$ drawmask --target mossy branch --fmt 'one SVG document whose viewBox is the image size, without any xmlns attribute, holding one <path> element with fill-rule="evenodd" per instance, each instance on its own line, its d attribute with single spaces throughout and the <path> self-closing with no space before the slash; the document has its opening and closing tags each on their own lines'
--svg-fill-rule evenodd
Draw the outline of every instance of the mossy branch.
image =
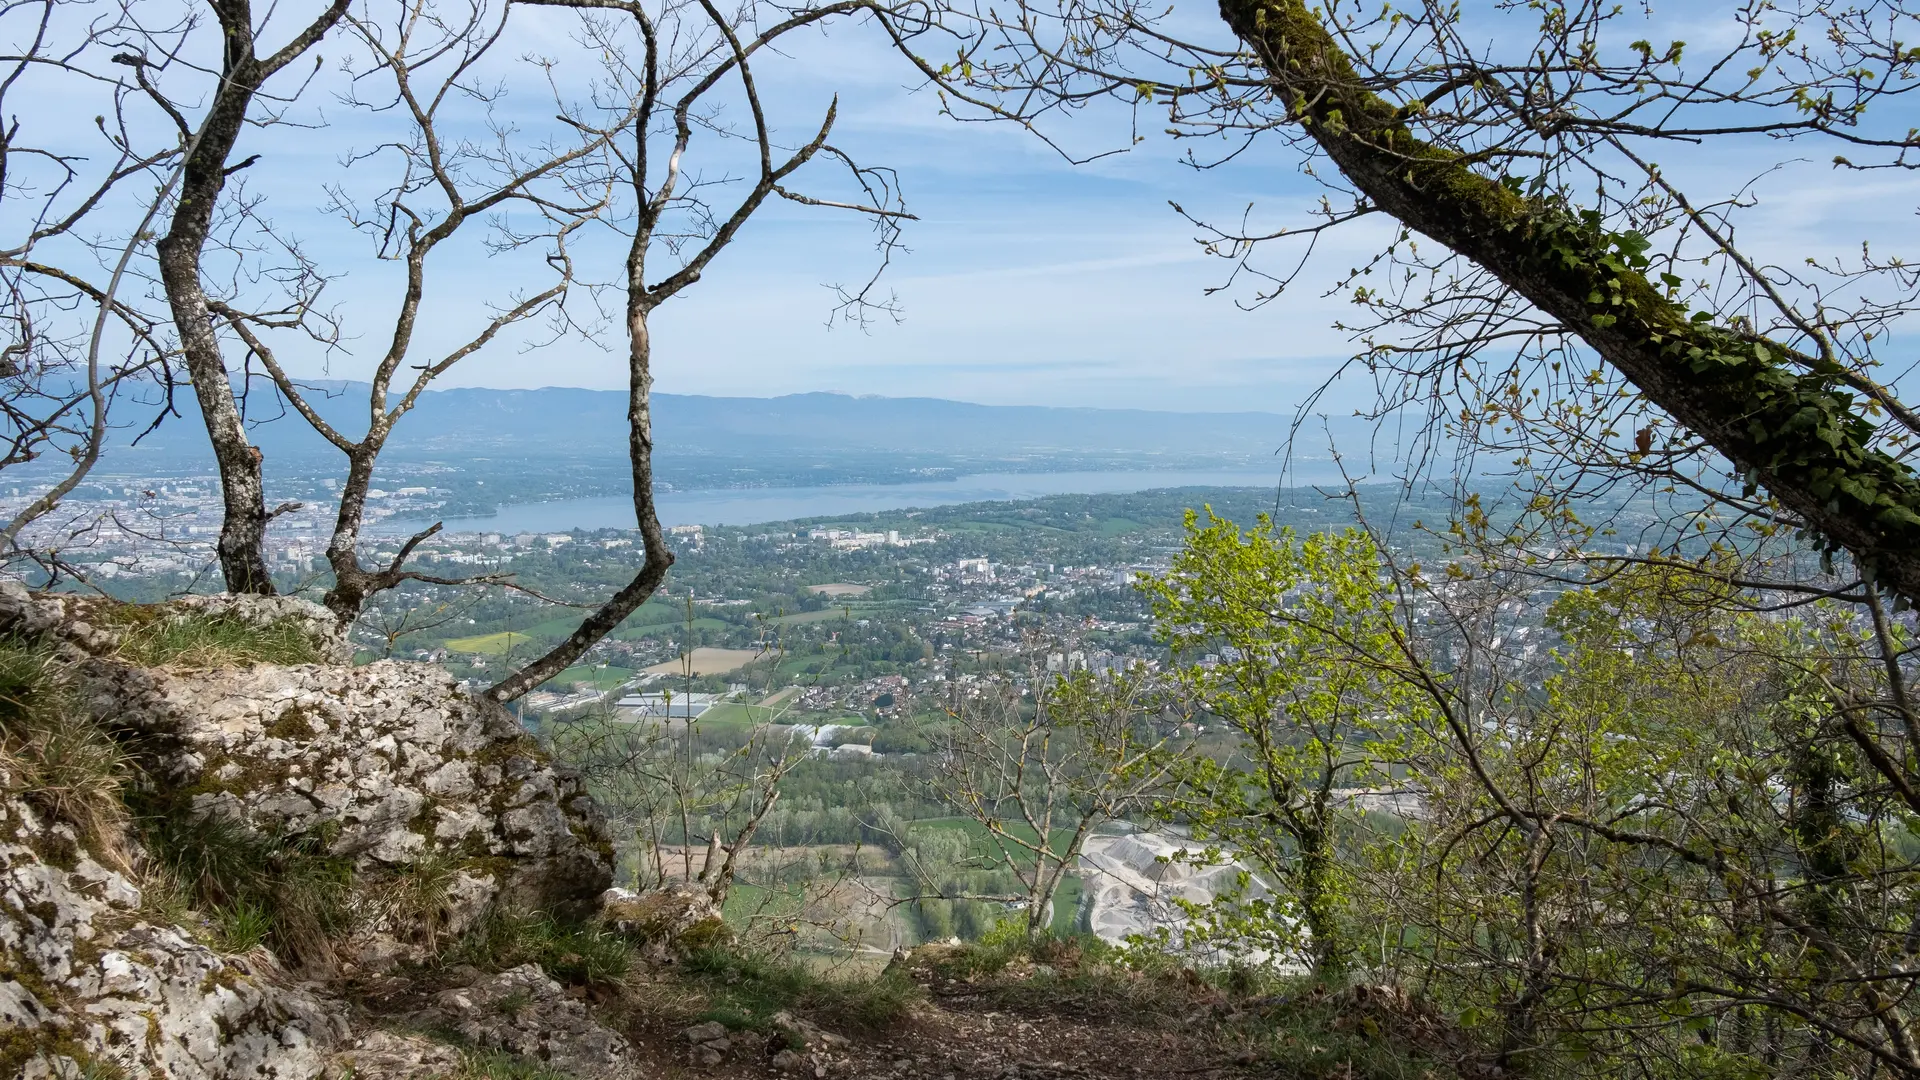
<svg viewBox="0 0 1920 1080">
<path fill-rule="evenodd" d="M 1865 576 L 1920 602 L 1920 476 L 1874 444 L 1875 427 L 1847 387 L 1854 380 L 1840 365 L 1717 323 L 1709 313 L 1691 312 L 1648 279 L 1644 236 L 1608 231 L 1595 211 L 1578 209 L 1558 200 L 1526 198 L 1516 188 L 1476 172 L 1462 154 L 1422 141 L 1405 124 L 1406 113 L 1373 93 L 1304 0 L 1221 0 L 1222 17 L 1255 51 L 1296 120 L 1360 190 L 1385 211 L 1483 267 L 1583 340 L 1653 403 L 1703 438 L 1732 463 L 1749 486 L 1764 486 L 1827 551 L 1847 549 Z"/>
</svg>

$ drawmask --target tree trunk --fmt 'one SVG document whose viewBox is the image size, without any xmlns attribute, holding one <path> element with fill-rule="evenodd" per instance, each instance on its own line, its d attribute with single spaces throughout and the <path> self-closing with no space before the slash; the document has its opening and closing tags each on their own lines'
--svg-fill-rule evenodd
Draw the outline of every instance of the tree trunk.
<svg viewBox="0 0 1920 1080">
<path fill-rule="evenodd" d="M 359 564 L 357 544 L 363 522 L 365 501 L 373 473 L 379 438 L 385 438 L 376 420 L 365 439 L 349 455 L 348 472 L 339 500 L 335 525 L 326 554 L 335 579 L 333 586 L 324 594 L 323 602 L 344 626 L 356 619 L 370 594 L 385 586 Z"/>
<path fill-rule="evenodd" d="M 630 353 L 629 418 L 629 452 L 636 517 L 644 549 L 643 564 L 630 582 L 581 622 L 565 642 L 490 688 L 485 695 L 501 703 L 514 700 L 563 671 L 641 606 L 657 591 L 674 559 L 666 544 L 653 499 L 650 348 L 649 307 L 636 277 L 630 281 L 628 311 Z"/>
<path fill-rule="evenodd" d="M 319 40 L 346 12 L 347 0 L 338 0 L 267 62 L 256 57 L 250 0 L 227 0 L 211 4 L 223 30 L 225 44 L 220 81 L 183 166 L 182 186 L 168 232 L 156 245 L 160 274 L 178 332 L 186 365 L 213 448 L 223 490 L 224 518 L 217 551 L 229 592 L 272 594 L 274 589 L 263 552 L 269 515 L 265 509 L 261 453 L 247 439 L 201 278 L 201 262 L 216 206 L 229 170 L 227 163 L 246 123 L 251 104 L 266 79 Z"/>
<path fill-rule="evenodd" d="M 215 205 L 224 186 L 227 164 L 263 75 L 254 52 L 249 4 L 240 1 L 215 7 L 224 31 L 226 46 L 219 87 L 200 129 L 198 144 L 185 163 L 182 190 L 167 234 L 157 245 L 159 267 L 167 298 L 180 336 L 185 362 L 214 451 L 224 498 L 224 517 L 217 553 L 230 592 L 271 594 L 274 590 L 263 553 L 266 524 L 260 453 L 247 441 L 201 279 L 201 260 Z"/>
<path fill-rule="evenodd" d="M 1314 977 L 1322 981 L 1336 980 L 1346 973 L 1347 957 L 1335 907 L 1337 890 L 1333 881 L 1334 857 L 1331 847 L 1331 827 L 1323 826 L 1303 830 L 1298 838 L 1298 893 L 1303 917 L 1311 938 L 1309 954 Z"/>
<path fill-rule="evenodd" d="M 1826 546 L 1849 550 L 1861 568 L 1911 600 L 1920 601 L 1920 480 L 1909 467 L 1869 445 L 1873 426 L 1856 407 L 1839 366 L 1710 322 L 1692 323 L 1690 313 L 1653 286 L 1605 231 L 1558 204 L 1531 201 L 1473 170 L 1459 155 L 1415 138 L 1392 105 L 1370 92 L 1305 0 L 1221 0 L 1222 17 L 1253 49 L 1297 120 L 1355 186 L 1381 209 L 1481 266 L 1586 342 L 1655 404 L 1700 436 L 1797 516 Z"/>
</svg>

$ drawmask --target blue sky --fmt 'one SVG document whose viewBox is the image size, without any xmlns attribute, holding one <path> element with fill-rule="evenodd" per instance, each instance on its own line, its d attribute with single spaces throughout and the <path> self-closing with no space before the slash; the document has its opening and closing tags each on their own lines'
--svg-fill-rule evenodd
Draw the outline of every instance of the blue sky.
<svg viewBox="0 0 1920 1080">
<path fill-rule="evenodd" d="M 865 162 L 896 168 L 915 221 L 884 284 L 899 296 L 904 318 L 862 329 L 826 326 L 833 299 L 825 284 L 861 279 L 873 260 L 869 227 L 847 213 L 771 203 L 697 285 L 654 316 L 657 389 L 665 392 L 759 396 L 817 390 L 1005 403 L 1288 412 L 1355 348 L 1332 324 L 1350 311 L 1343 298 L 1323 296 L 1337 275 L 1376 250 L 1386 224 L 1360 223 L 1332 235 L 1287 297 L 1252 312 L 1235 306 L 1247 293 L 1205 296 L 1229 268 L 1204 254 L 1169 200 L 1206 219 L 1296 222 L 1321 189 L 1300 174 L 1297 154 L 1276 139 L 1217 171 L 1187 169 L 1151 114 L 1141 126 L 1151 137 L 1128 153 L 1077 166 L 1011 125 L 960 124 L 943 117 L 913 71 L 871 32 L 850 26 L 803 40 L 759 70 L 778 131 L 807 131 L 837 93 L 841 112 L 833 141 Z M 395 297 L 394 265 L 372 260 L 368 242 L 322 210 L 344 154 L 383 139 L 382 120 L 331 102 L 341 83 L 330 67 L 298 108 L 328 126 L 251 133 L 239 153 L 263 155 L 243 176 L 280 227 L 340 276 L 328 294 L 344 316 L 347 338 L 332 356 L 283 340 L 287 362 L 308 375 L 362 376 L 385 338 Z M 1759 256 L 1793 266 L 1806 256 L 1855 253 L 1865 237 L 1885 247 L 1913 237 L 1913 189 L 1904 174 L 1836 172 L 1829 147 L 1754 142 L 1665 149 L 1667 168 L 1701 195 L 1729 192 L 1784 158 L 1792 160 L 1761 182 L 1742 237 Z M 488 303 L 531 281 L 525 258 L 492 255 L 470 242 L 436 253 L 418 357 L 468 334 Z M 623 362 L 591 341 L 564 340 L 529 351 L 524 339 L 499 343 L 453 369 L 441 386 L 624 386 Z M 509 91 L 499 113 L 536 134 L 552 113 L 520 58 L 535 53 L 578 58 L 566 14 L 520 9 L 492 69 Z M 1713 4 L 1627 15 L 1626 33 L 1708 39 L 1719 33 Z M 1070 148 L 1089 153 L 1123 143 L 1127 116 L 1097 109 L 1051 129 Z M 1212 41 L 1227 42 L 1210 3 L 1177 5 L 1175 18 Z M 617 250 L 604 239 L 580 245 L 583 267 L 603 278 L 617 271 Z M 1371 401 L 1372 386 L 1353 380 L 1325 402 L 1335 412 Z M 345 183 L 377 186 L 389 174 L 364 161 L 346 171 Z M 48 111 L 94 112 L 93 103 L 48 99 Z"/>
<path fill-rule="evenodd" d="M 672 392 L 755 396 L 815 390 L 1017 403 L 1221 410 L 1288 410 L 1351 350 L 1315 288 L 1258 313 L 1239 312 L 1228 297 L 1203 295 L 1228 269 L 1204 254 L 1168 201 L 1233 215 L 1255 200 L 1271 213 L 1313 192 L 1281 146 L 1229 173 L 1197 174 L 1176 162 L 1170 141 L 1155 140 L 1126 155 L 1078 166 L 1011 126 L 963 124 L 944 118 L 909 66 L 852 26 L 761 67 L 765 95 L 793 133 L 814 120 L 837 92 L 841 110 L 833 141 L 864 162 L 896 168 L 914 220 L 883 286 L 900 297 L 901 321 L 829 328 L 833 283 L 860 280 L 873 264 L 872 232 L 848 213 L 776 203 L 766 207 L 696 286 L 660 310 L 655 319 L 657 389 Z M 585 343 L 564 343 L 529 354 L 497 347 L 460 365 L 446 385 L 623 387 L 621 364 Z M 1112 114 L 1079 117 L 1062 135 L 1075 149 L 1106 149 L 1117 136 Z M 494 260 L 473 259 L 457 265 L 458 291 L 480 293 Z M 378 268 L 368 267 L 346 291 L 367 295 L 354 306 L 379 307 Z M 333 373 L 352 373 L 354 362 L 335 359 Z M 815 169 L 816 183 L 833 184 L 831 169 Z M 1354 245 L 1378 230 L 1354 230 Z"/>
</svg>

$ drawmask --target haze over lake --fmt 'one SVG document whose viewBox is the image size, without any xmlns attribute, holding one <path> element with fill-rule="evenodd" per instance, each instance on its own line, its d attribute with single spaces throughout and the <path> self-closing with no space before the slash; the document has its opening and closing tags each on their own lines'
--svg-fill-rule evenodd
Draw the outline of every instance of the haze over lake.
<svg viewBox="0 0 1920 1080">
<path fill-rule="evenodd" d="M 1121 493 L 1176 487 L 1278 487 L 1282 471 L 1276 467 L 1257 471 L 1105 471 L 972 474 L 953 479 L 900 483 L 660 492 L 658 500 L 662 524 L 742 525 L 815 517 L 989 501 L 1007 501 L 1051 495 Z M 634 528 L 632 500 L 624 495 L 506 506 L 492 516 L 444 519 L 446 532 L 563 532 L 573 529 Z M 415 519 L 392 518 L 380 523 L 377 532 L 412 532 L 430 523 Z M 1308 482 L 1296 472 L 1289 481 Z"/>
</svg>

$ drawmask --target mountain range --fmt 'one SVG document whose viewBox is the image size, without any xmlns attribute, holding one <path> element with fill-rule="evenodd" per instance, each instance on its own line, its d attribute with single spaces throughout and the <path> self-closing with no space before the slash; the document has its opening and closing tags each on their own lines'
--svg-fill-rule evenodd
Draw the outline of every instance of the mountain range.
<svg viewBox="0 0 1920 1080">
<path fill-rule="evenodd" d="M 1147 455 L 1181 457 L 1268 456 L 1286 443 L 1292 418 L 1267 412 L 1189 413 L 1115 409 L 985 405 L 931 398 L 895 398 L 809 393 L 763 398 L 662 394 L 653 396 L 656 451 L 663 458 L 694 456 L 757 458 L 789 452 L 824 456 L 894 454 L 993 460 Z M 620 458 L 626 447 L 626 393 L 572 388 L 510 390 L 462 388 L 428 392 L 395 429 L 386 453 L 397 458 L 422 459 L 486 456 Z M 256 395 L 249 416 L 252 439 L 270 459 L 338 458 L 338 453 L 290 409 Z M 207 455 L 204 433 L 190 392 L 175 396 L 180 414 L 140 440 L 135 456 L 148 461 L 189 460 Z M 332 383 L 310 397 L 317 411 L 344 433 L 356 437 L 366 429 L 366 384 Z M 1316 420 L 1310 442 L 1323 447 L 1325 440 Z"/>
</svg>

